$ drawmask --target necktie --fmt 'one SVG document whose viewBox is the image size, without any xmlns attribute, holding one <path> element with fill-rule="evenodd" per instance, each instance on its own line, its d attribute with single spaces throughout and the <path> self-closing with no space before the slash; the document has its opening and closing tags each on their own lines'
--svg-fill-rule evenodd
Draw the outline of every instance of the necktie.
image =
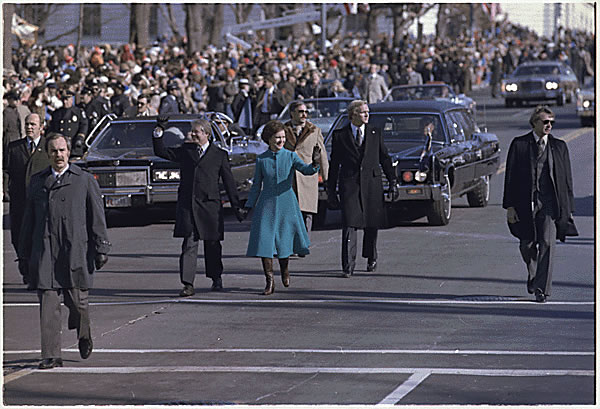
<svg viewBox="0 0 600 409">
<path fill-rule="evenodd" d="M 30 141 L 30 154 L 33 154 L 35 152 L 36 146 L 35 142 L 34 141 Z"/>
<path fill-rule="evenodd" d="M 540 138 L 537 143 L 538 147 L 538 157 L 542 155 L 544 151 L 545 147 L 544 139 L 542 138 Z"/>
<path fill-rule="evenodd" d="M 362 146 L 362 133 L 361 128 L 357 128 L 356 137 L 357 144 L 360 146 L 361 144 Z"/>
</svg>

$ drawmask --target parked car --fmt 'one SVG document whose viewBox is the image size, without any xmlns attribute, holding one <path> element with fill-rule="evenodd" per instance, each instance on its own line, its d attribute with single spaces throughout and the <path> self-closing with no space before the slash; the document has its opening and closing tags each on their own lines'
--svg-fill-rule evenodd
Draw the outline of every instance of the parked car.
<svg viewBox="0 0 600 409">
<path fill-rule="evenodd" d="M 397 101 L 420 100 L 426 100 L 447 101 L 458 104 L 466 108 L 472 115 L 476 116 L 476 101 L 462 93 L 457 95 L 450 86 L 442 82 L 443 83 L 429 83 L 421 85 L 400 85 L 391 87 L 383 101 Z"/>
<path fill-rule="evenodd" d="M 452 103 L 441 101 L 394 101 L 370 105 L 370 115 L 369 124 L 381 129 L 385 143 L 392 158 L 400 189 L 399 198 L 395 201 L 388 197 L 386 198 L 393 214 L 400 215 L 406 213 L 426 215 L 431 225 L 446 225 L 450 222 L 453 198 L 466 195 L 470 207 L 483 207 L 488 204 L 490 189 L 490 179 L 496 172 L 500 163 L 500 150 L 498 138 L 495 134 L 480 131 L 471 113 L 465 108 Z M 349 121 L 346 113 L 338 117 L 326 138 L 326 149 L 330 154 L 332 134 L 334 130 L 347 126 Z M 427 123 L 433 123 L 433 131 L 428 135 L 424 130 Z M 322 190 L 320 200 L 326 200 L 326 192 Z M 387 189 L 387 181 L 384 177 L 384 188 Z M 323 202 L 319 209 L 326 209 Z"/>
<path fill-rule="evenodd" d="M 575 92 L 578 87 L 578 81 L 576 76 L 570 67 L 559 61 L 538 61 L 534 62 L 526 62 L 521 64 L 506 78 L 502 81 L 501 88 L 501 93 L 505 100 L 505 106 L 509 107 L 513 105 L 519 106 L 532 101 L 555 101 L 557 105 L 563 105 L 572 102 L 575 97 Z"/>
<path fill-rule="evenodd" d="M 332 97 L 330 98 L 319 98 L 303 99 L 302 102 L 307 106 L 308 114 L 308 120 L 321 129 L 323 135 L 326 135 L 338 114 L 346 112 L 347 107 L 354 98 L 346 97 Z M 291 103 L 286 105 L 277 118 L 280 121 L 285 123 L 291 119 L 289 108 Z M 260 139 L 264 126 L 261 126 L 257 131 L 257 138 Z"/>
<path fill-rule="evenodd" d="M 576 113 L 581 122 L 581 126 L 595 126 L 595 81 L 593 76 L 590 81 L 583 87 L 576 92 Z"/>
<path fill-rule="evenodd" d="M 158 157 L 154 155 L 152 141 L 152 132 L 156 125 L 156 117 L 139 117 L 137 118 L 123 118 L 108 120 L 103 128 L 97 133 L 87 151 L 76 163 L 93 174 L 99 185 L 106 209 L 142 208 L 175 203 L 177 199 L 177 190 L 179 185 L 180 173 L 178 164 Z M 211 121 L 212 127 L 211 141 L 228 152 L 233 175 L 237 183 L 238 190 L 242 199 L 246 197 L 252 183 L 256 157 L 269 147 L 262 141 L 251 140 L 247 137 L 236 137 L 228 141 L 224 139 L 214 121 Z M 174 146 L 182 143 L 185 136 L 190 130 L 192 121 L 199 118 L 211 118 L 211 112 L 201 115 L 174 115 L 169 118 L 169 128 L 165 130 L 163 138 L 167 146 Z"/>
</svg>

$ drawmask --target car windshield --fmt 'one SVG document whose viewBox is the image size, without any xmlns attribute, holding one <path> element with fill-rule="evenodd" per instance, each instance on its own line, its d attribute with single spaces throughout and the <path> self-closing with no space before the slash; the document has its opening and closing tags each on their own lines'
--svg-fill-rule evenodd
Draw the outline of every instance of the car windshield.
<svg viewBox="0 0 600 409">
<path fill-rule="evenodd" d="M 542 75 L 556 75 L 560 73 L 559 67 L 555 65 L 532 65 L 528 66 L 524 66 L 518 67 L 517 68 L 514 73 L 515 76 Z"/>
<path fill-rule="evenodd" d="M 394 101 L 409 100 L 429 100 L 439 98 L 447 98 L 452 97 L 450 88 L 444 85 L 438 86 L 425 86 L 403 87 L 392 88 L 390 94 L 390 100 Z"/>
<path fill-rule="evenodd" d="M 328 117 L 332 121 L 336 118 L 338 114 L 346 112 L 348 104 L 352 101 L 348 100 L 330 100 L 320 101 L 316 100 L 314 101 L 305 101 L 308 113 L 308 119 L 315 124 L 315 120 L 322 119 L 327 120 Z M 286 109 L 282 114 L 281 120 L 284 122 L 290 120 L 290 116 L 289 109 Z"/>
<path fill-rule="evenodd" d="M 90 149 L 102 153 L 116 155 L 120 152 L 127 152 L 135 149 L 137 152 L 152 151 L 152 134 L 155 127 L 156 123 L 152 121 L 147 122 L 121 122 L 111 123 L 96 139 Z M 175 121 L 169 121 L 169 127 L 164 131 L 163 138 L 166 146 L 174 146 L 182 143 L 186 134 L 191 130 L 191 122 Z"/>
</svg>

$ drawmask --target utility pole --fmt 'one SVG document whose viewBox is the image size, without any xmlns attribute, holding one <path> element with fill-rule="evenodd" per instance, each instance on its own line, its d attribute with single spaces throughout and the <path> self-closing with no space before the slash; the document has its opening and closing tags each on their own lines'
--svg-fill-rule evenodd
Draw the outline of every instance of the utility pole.
<svg viewBox="0 0 600 409">
<path fill-rule="evenodd" d="M 323 2 L 321 9 L 321 26 L 322 28 L 321 32 L 322 54 L 326 56 L 326 52 L 327 30 L 326 17 L 327 11 L 327 5 Z"/>
<path fill-rule="evenodd" d="M 562 8 L 562 4 L 558 3 L 555 3 L 554 6 L 554 33 L 553 31 L 554 37 L 554 43 L 557 44 L 559 43 L 559 23 L 561 15 Z"/>
</svg>

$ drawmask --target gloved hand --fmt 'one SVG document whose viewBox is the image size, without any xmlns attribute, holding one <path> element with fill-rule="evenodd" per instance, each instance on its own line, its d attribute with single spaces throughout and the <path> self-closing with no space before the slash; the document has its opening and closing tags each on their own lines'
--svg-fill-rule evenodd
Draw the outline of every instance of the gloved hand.
<svg viewBox="0 0 600 409">
<path fill-rule="evenodd" d="M 239 222 L 243 222 L 247 217 L 249 212 L 249 208 L 243 207 L 245 208 L 239 208 L 239 207 L 235 209 L 235 215 Z"/>
<path fill-rule="evenodd" d="M 337 193 L 328 191 L 327 194 L 327 201 L 328 209 L 332 210 L 336 210 L 340 208 L 341 206 Z"/>
<path fill-rule="evenodd" d="M 519 218 L 515 208 L 514 207 L 510 207 L 508 208 L 507 209 L 507 221 L 509 224 L 513 224 L 517 222 L 519 222 L 520 219 Z"/>
<path fill-rule="evenodd" d="M 94 259 L 95 264 L 95 268 L 98 270 L 102 268 L 106 263 L 108 260 L 107 254 L 99 253 L 95 256 L 95 261 Z"/>
<path fill-rule="evenodd" d="M 397 183 L 398 182 L 393 181 L 390 185 L 388 192 L 389 195 L 393 201 L 397 201 L 399 197 L 399 187 Z"/>
<path fill-rule="evenodd" d="M 321 150 L 318 145 L 315 145 L 313 149 L 312 156 L 312 166 L 316 168 L 318 166 L 319 166 L 321 155 Z"/>
<path fill-rule="evenodd" d="M 157 126 L 164 130 L 166 130 L 168 126 L 169 116 L 167 115 L 159 115 L 157 118 Z"/>
<path fill-rule="evenodd" d="M 18 261 L 18 269 L 22 277 L 23 282 L 24 284 L 28 284 L 29 279 L 28 278 L 29 272 L 28 270 L 29 264 L 27 259 L 20 258 L 16 261 Z"/>
</svg>

